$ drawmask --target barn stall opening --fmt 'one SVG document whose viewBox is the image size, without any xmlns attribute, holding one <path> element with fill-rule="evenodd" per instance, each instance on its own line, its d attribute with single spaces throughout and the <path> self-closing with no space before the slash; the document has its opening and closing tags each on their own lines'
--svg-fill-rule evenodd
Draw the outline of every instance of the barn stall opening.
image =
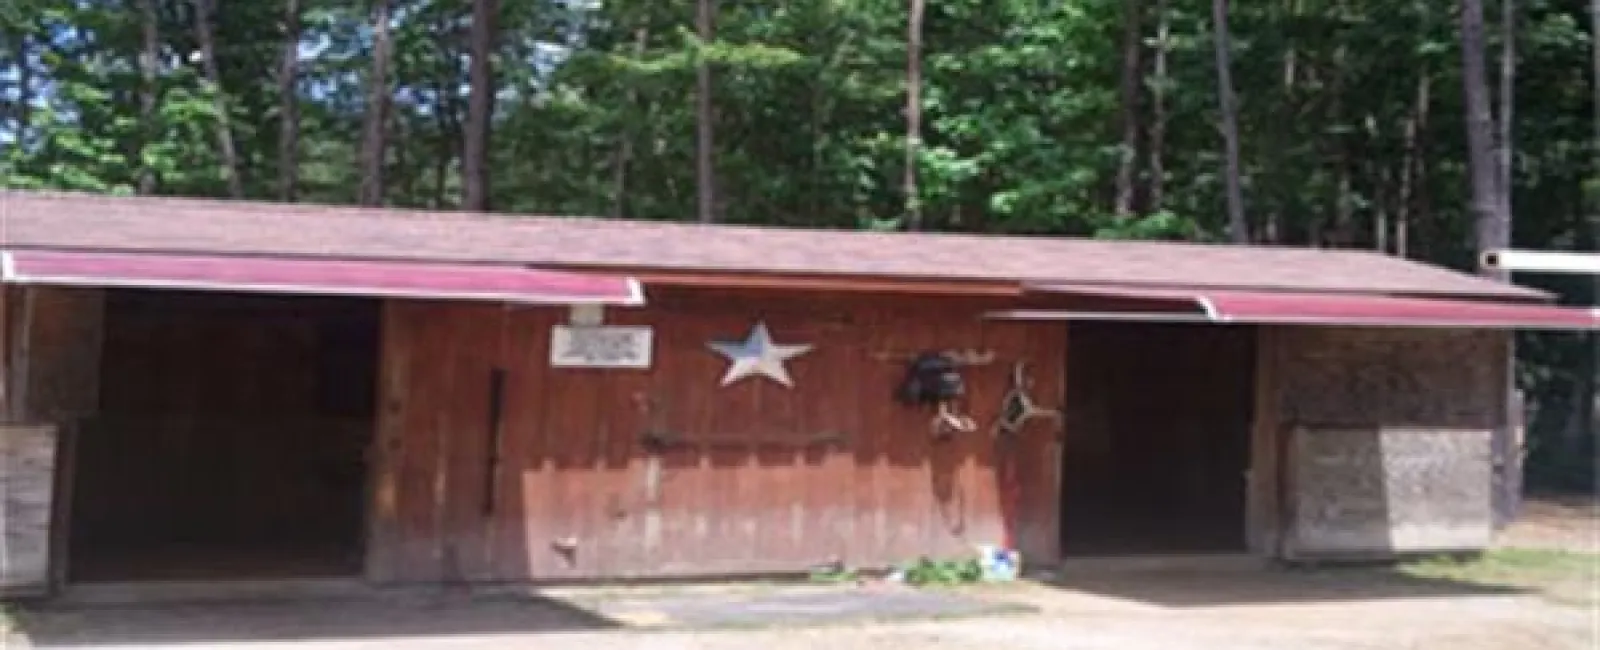
<svg viewBox="0 0 1600 650">
<path fill-rule="evenodd" d="M 374 425 L 379 304 L 372 300 L 129 290 L 105 291 L 98 409 L 82 421 L 72 441 L 70 579 L 77 582 L 234 577 L 293 577 L 355 575 L 361 570 L 367 451 Z"/>
<path fill-rule="evenodd" d="M 1247 473 L 1250 459 L 1250 431 L 1254 415 L 1256 327 L 1248 326 L 1111 322 L 1074 322 L 1068 328 L 1066 408 L 1069 434 L 1064 440 L 1061 511 L 1063 553 L 1070 555 L 1117 555 L 1143 553 L 1242 552 L 1246 550 Z"/>
</svg>

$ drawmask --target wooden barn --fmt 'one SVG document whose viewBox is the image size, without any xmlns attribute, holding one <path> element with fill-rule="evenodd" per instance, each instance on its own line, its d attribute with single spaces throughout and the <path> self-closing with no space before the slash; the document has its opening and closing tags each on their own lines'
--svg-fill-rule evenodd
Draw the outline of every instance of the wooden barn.
<svg viewBox="0 0 1600 650">
<path fill-rule="evenodd" d="M 491 583 L 792 572 L 828 562 L 875 568 L 925 556 L 966 556 L 980 543 L 1013 546 L 1034 566 L 1072 555 L 1248 553 L 1267 558 L 1365 557 L 1484 546 L 1492 530 L 1496 486 L 1515 457 L 1509 405 L 1510 330 L 1600 328 L 1596 311 L 1554 306 L 1539 292 L 1367 252 L 1010 237 L 815 231 L 60 194 L 0 193 L 0 382 L 1 587 L 16 594 L 98 582 L 354 577 L 374 583 Z"/>
</svg>

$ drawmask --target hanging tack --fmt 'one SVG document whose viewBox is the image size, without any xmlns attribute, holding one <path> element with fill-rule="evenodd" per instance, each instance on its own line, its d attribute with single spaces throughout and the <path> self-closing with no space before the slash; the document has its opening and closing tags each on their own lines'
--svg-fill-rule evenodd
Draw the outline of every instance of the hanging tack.
<svg viewBox="0 0 1600 650">
<path fill-rule="evenodd" d="M 936 437 L 944 438 L 956 433 L 970 433 L 977 430 L 977 423 L 973 418 L 957 413 L 950 401 L 946 400 L 938 403 L 938 410 L 931 423 L 931 427 Z"/>
<path fill-rule="evenodd" d="M 996 434 L 1012 435 L 1018 433 L 1030 420 L 1041 418 L 1059 420 L 1061 414 L 1053 409 L 1042 408 L 1037 405 L 1029 393 L 1033 383 L 1027 375 L 1025 362 L 1016 362 L 1012 367 L 1011 384 L 1001 403 L 1000 413 L 996 420 L 994 427 Z"/>
</svg>

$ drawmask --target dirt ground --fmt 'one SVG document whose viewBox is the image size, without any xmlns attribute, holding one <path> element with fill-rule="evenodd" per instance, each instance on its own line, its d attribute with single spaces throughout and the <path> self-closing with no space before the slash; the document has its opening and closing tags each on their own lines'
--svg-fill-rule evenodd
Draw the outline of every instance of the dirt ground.
<svg viewBox="0 0 1600 650">
<path fill-rule="evenodd" d="M 600 650 L 697 648 L 735 650 L 866 649 L 1167 650 L 1273 650 L 1292 648 L 1307 650 L 1426 649 L 1451 650 L 1584 650 L 1593 648 L 1596 637 L 1594 613 L 1523 594 L 1506 594 L 1446 585 L 1402 584 L 1369 576 L 1267 575 L 1251 581 L 1201 573 L 1134 576 L 1122 574 L 1087 578 L 1082 586 L 1021 585 L 976 589 L 980 596 L 1037 606 L 1038 612 L 946 620 L 794 628 L 657 630 L 599 620 L 552 603 L 476 603 L 469 606 L 326 604 L 308 612 L 304 605 L 211 606 L 152 610 L 104 609 L 23 616 L 21 637 L 7 648 L 98 648 L 102 650 L 149 650 L 180 647 L 189 650 L 518 650 Z"/>
<path fill-rule="evenodd" d="M 1497 544 L 1504 547 L 1557 549 L 1600 554 L 1600 499 L 1593 495 L 1541 495 L 1526 499 L 1517 521 L 1497 536 Z"/>
<path fill-rule="evenodd" d="M 659 628 L 663 621 L 606 619 L 584 604 L 619 594 L 594 590 L 547 591 L 539 598 L 432 597 L 394 602 L 266 603 L 148 607 L 95 607 L 20 613 L 14 637 L 0 648 L 95 648 L 101 650 L 289 650 L 519 650 L 596 650 L 705 648 L 712 650 L 868 649 L 1231 650 L 1590 650 L 1600 646 L 1600 597 L 1581 603 L 1553 599 L 1534 588 L 1413 575 L 1385 568 L 1281 570 L 1223 563 L 1191 566 L 1069 566 L 1052 580 L 966 588 L 960 594 L 1023 606 L 1034 611 L 952 619 L 794 627 L 695 629 Z M 1502 537 L 1501 544 L 1593 552 L 1597 508 L 1588 502 L 1541 501 L 1530 506 L 1528 519 Z"/>
</svg>

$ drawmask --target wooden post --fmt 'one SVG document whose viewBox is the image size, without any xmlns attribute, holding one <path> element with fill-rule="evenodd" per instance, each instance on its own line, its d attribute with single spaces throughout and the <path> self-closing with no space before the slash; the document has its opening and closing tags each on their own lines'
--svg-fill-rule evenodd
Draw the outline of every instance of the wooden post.
<svg viewBox="0 0 1600 650">
<path fill-rule="evenodd" d="M 0 503 L 0 526 L 6 538 L 0 549 L 0 588 L 12 593 L 39 595 L 60 587 L 66 578 L 75 439 L 99 406 L 99 371 L 104 321 L 104 292 L 90 289 L 66 289 L 30 286 L 5 290 L 4 351 L 1 373 L 6 385 L 0 416 L 0 479 L 6 484 Z"/>
<path fill-rule="evenodd" d="M 5 423 L 11 421 L 10 399 L 10 353 L 11 349 L 9 320 L 12 311 L 8 306 L 11 302 L 11 289 L 4 284 L 0 284 L 0 423 Z"/>
<path fill-rule="evenodd" d="M 29 378 L 32 361 L 32 334 L 38 290 L 31 288 L 17 289 L 17 313 L 15 325 L 9 331 L 10 354 L 7 410 L 10 422 L 27 422 L 31 416 L 29 405 Z"/>
<path fill-rule="evenodd" d="M 1246 516 L 1246 539 L 1251 552 L 1263 557 L 1274 558 L 1281 556 L 1283 523 L 1280 516 L 1282 505 L 1282 438 L 1284 430 L 1279 407 L 1277 377 L 1282 330 L 1265 325 L 1257 330 L 1255 393 L 1255 415 L 1252 428 L 1250 462 L 1248 473 Z"/>
</svg>

